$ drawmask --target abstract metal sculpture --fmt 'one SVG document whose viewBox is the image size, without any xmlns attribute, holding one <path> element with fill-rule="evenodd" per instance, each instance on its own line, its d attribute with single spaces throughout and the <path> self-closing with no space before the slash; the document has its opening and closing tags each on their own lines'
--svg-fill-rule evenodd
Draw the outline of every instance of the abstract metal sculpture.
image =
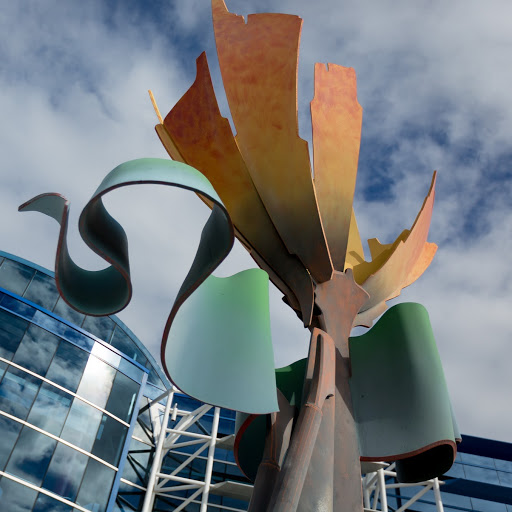
<svg viewBox="0 0 512 512">
<path fill-rule="evenodd" d="M 390 309 L 365 336 L 349 338 L 353 326 L 368 326 L 387 309 L 386 302 L 420 277 L 431 262 L 437 247 L 427 240 L 434 199 L 435 175 L 423 204 L 410 230 L 404 230 L 391 245 L 368 240 L 372 260 L 366 262 L 352 205 L 356 179 L 363 109 L 357 101 L 355 70 L 331 64 L 315 66 L 315 95 L 311 105 L 314 155 L 314 179 L 311 171 L 307 142 L 299 138 L 297 120 L 297 61 L 302 19 L 284 14 L 250 14 L 247 20 L 228 11 L 223 0 L 212 0 L 214 30 L 223 81 L 237 136 L 233 136 L 228 120 L 221 117 L 204 52 L 197 60 L 197 80 L 155 129 L 174 162 L 145 158 L 120 165 L 107 176 L 81 214 L 79 228 L 86 243 L 112 266 L 95 273 L 78 268 L 71 260 L 66 248 L 67 202 L 57 194 L 44 194 L 21 206 L 20 210 L 39 210 L 61 223 L 55 275 L 61 295 L 73 307 L 88 314 L 109 315 L 125 307 L 131 296 L 127 244 L 123 229 L 105 210 L 100 197 L 118 187 L 142 183 L 157 183 L 190 189 L 212 208 L 194 262 L 177 296 L 164 331 L 161 356 L 165 371 L 177 386 L 202 401 L 242 411 L 235 449 L 241 468 L 256 481 L 250 511 L 353 511 L 362 509 L 360 460 L 399 460 L 398 473 L 405 482 L 441 475 L 454 460 L 458 435 L 427 313 L 418 304 L 403 304 Z M 265 271 L 312 335 L 308 359 L 274 373 L 268 314 L 267 278 Z M 210 275 L 231 249 L 234 235 L 242 242 L 259 267 L 222 280 Z M 394 383 L 379 383 L 379 370 L 395 376 Z"/>
</svg>

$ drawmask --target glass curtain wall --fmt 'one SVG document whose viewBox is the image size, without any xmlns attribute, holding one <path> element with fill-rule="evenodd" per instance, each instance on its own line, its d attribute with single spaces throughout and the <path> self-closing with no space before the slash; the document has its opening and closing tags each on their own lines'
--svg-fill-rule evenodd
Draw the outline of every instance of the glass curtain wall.
<svg viewBox="0 0 512 512">
<path fill-rule="evenodd" d="M 129 344 L 130 334 L 123 331 L 120 325 L 111 319 L 80 316 L 59 299 L 52 277 L 25 264 L 0 256 L 0 509 L 11 512 L 91 511 L 102 512 L 112 509 L 137 416 L 139 404 L 149 371 L 145 366 L 152 366 L 141 349 L 134 343 Z M 154 385 L 146 386 L 148 396 L 159 395 L 165 387 L 156 370 L 152 367 Z M 132 359 L 121 352 L 116 345 L 131 349 Z M 103 342 L 100 337 L 109 338 L 110 344 Z M 91 335 L 86 328 L 97 334 Z"/>
</svg>

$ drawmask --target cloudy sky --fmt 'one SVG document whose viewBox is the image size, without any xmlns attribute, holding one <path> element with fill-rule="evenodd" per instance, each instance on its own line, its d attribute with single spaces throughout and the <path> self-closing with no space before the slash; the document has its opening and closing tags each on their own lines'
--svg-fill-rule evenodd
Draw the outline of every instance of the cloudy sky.
<svg viewBox="0 0 512 512">
<path fill-rule="evenodd" d="M 301 137 L 310 140 L 309 103 L 313 96 L 313 62 L 331 62 L 356 68 L 359 100 L 364 110 L 360 160 L 355 206 L 362 237 L 391 242 L 402 229 L 411 225 L 427 191 L 434 168 L 439 171 L 433 221 L 429 239 L 440 246 L 434 262 L 422 278 L 397 299 L 422 302 L 429 310 L 461 432 L 512 442 L 511 367 L 512 353 L 512 273 L 509 261 L 512 250 L 512 5 L 506 1 L 371 1 L 227 0 L 228 9 L 239 14 L 270 11 L 297 14 L 304 19 L 299 70 L 299 120 Z M 43 215 L 17 213 L 18 205 L 41 192 L 60 192 L 71 200 L 71 254 L 78 263 L 95 270 L 103 265 L 75 235 L 79 212 L 108 171 L 134 157 L 167 157 L 154 131 L 156 119 L 146 91 L 152 88 L 162 113 L 167 113 L 195 79 L 195 58 L 205 49 L 224 116 L 228 116 L 216 55 L 208 0 L 97 1 L 2 1 L 0 12 L 0 152 L 1 156 L 0 225 L 1 248 L 52 269 L 58 225 Z M 208 210 L 193 194 L 148 186 L 114 192 L 105 203 L 128 232 L 135 294 L 131 305 L 119 315 L 156 355 L 169 308 L 194 254 Z M 279 293 L 271 291 L 272 321 L 276 363 L 281 366 L 305 355 L 308 336 L 295 317 L 281 302 Z M 243 249 L 238 246 L 215 274 L 229 275 L 254 265 Z"/>
</svg>

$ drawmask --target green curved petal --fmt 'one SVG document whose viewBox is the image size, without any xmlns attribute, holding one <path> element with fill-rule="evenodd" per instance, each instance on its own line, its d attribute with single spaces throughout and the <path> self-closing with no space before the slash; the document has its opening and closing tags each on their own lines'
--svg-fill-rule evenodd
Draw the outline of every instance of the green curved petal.
<svg viewBox="0 0 512 512">
<path fill-rule="evenodd" d="M 202 401 L 225 407 L 260 413 L 278 410 L 273 374 L 273 355 L 270 336 L 268 302 L 268 276 L 262 271 L 256 270 L 219 280 L 212 276 L 206 280 L 232 249 L 234 238 L 233 227 L 227 211 L 210 182 L 197 170 L 183 163 L 168 160 L 147 158 L 127 162 L 118 166 L 106 176 L 81 213 L 79 221 L 80 234 L 88 246 L 111 265 L 100 271 L 85 270 L 75 264 L 68 253 L 67 234 L 69 203 L 64 197 L 54 193 L 37 196 L 20 207 L 19 211 L 39 211 L 57 220 L 61 226 L 56 257 L 56 280 L 61 296 L 75 309 L 89 315 L 101 316 L 116 313 L 129 303 L 132 292 L 130 277 L 127 237 L 123 228 L 108 212 L 102 203 L 102 196 L 116 188 L 141 184 L 158 184 L 188 189 L 200 195 L 213 205 L 211 213 L 202 231 L 200 243 L 191 267 L 178 292 L 167 322 L 162 343 L 162 362 L 169 377 L 184 391 Z M 237 373 L 238 382 L 227 379 L 227 365 L 222 366 L 222 360 L 202 360 L 199 355 L 210 352 L 217 354 L 237 354 L 241 361 L 231 358 L 232 374 Z M 191 341 L 184 326 L 189 321 L 193 323 L 189 332 L 199 329 L 203 335 Z M 206 376 L 211 380 L 200 379 L 200 386 L 190 387 L 191 377 Z M 237 393 L 225 394 L 222 383 L 226 379 Z M 181 308 L 195 290 L 194 298 L 182 312 Z M 262 385 L 262 378 L 267 381 L 268 374 L 272 376 L 270 383 Z M 191 368 L 190 373 L 180 372 L 180 368 Z M 245 353 L 238 350 L 241 345 L 245 345 Z M 208 329 L 201 330 L 202 325 L 209 325 Z M 219 314 L 215 316 L 210 313 L 218 310 Z"/>
<path fill-rule="evenodd" d="M 414 303 L 402 303 L 390 308 L 368 332 L 360 336 L 350 338 L 350 354 L 352 367 L 351 390 L 359 441 L 361 458 L 365 460 L 397 460 L 397 470 L 401 481 L 421 481 L 441 475 L 451 467 L 456 453 L 456 441 L 459 434 L 453 420 L 449 396 L 444 374 L 427 311 L 422 305 Z"/>
</svg>

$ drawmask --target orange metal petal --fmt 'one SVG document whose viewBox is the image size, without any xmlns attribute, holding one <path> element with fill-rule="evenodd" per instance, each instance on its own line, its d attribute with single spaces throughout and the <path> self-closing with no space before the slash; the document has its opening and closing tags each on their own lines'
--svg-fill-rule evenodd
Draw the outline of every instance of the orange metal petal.
<svg viewBox="0 0 512 512">
<path fill-rule="evenodd" d="M 356 181 L 362 122 L 362 109 L 357 100 L 356 74 L 353 68 L 348 68 L 329 63 L 327 68 L 324 64 L 316 63 L 315 68 L 315 95 L 311 105 L 314 158 L 314 182 L 323 225 L 334 269 L 343 272 L 346 267 L 347 248 L 352 212 L 353 199 Z"/>
<path fill-rule="evenodd" d="M 225 205 L 237 230 L 243 244 L 247 247 L 258 264 L 268 272 L 273 281 L 287 297 L 294 309 L 300 309 L 304 322 L 308 325 L 311 319 L 313 304 L 313 286 L 310 275 L 297 257 L 289 254 L 285 246 L 266 211 L 253 183 L 233 137 L 229 123 L 220 113 L 212 84 L 205 52 L 197 60 L 197 74 L 195 82 L 164 119 L 165 132 L 173 144 L 173 151 L 182 157 L 187 163 L 200 171 L 209 179 Z"/>
<path fill-rule="evenodd" d="M 236 141 L 257 190 L 273 222 L 290 253 L 297 255 L 318 283 L 329 280 L 333 270 L 318 210 L 311 173 L 307 143 L 298 136 L 297 105 L 297 69 L 299 40 L 302 20 L 296 16 L 277 14 L 250 14 L 246 24 L 243 17 L 229 12 L 223 0 L 212 0 L 213 20 L 219 61 L 225 89 L 233 120 L 237 130 Z"/>
</svg>

